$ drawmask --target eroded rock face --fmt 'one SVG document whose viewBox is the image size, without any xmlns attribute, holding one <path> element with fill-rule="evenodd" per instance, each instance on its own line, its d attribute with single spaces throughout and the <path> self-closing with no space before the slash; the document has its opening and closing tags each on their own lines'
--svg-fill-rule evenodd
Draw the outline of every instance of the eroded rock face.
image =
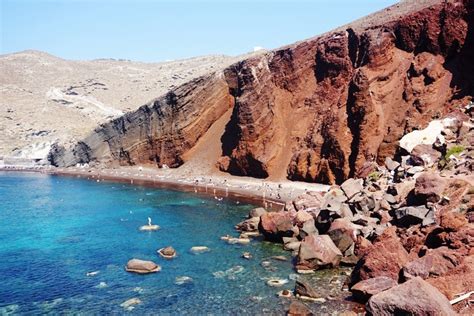
<svg viewBox="0 0 474 316">
<path fill-rule="evenodd" d="M 375 162 L 381 163 L 396 152 L 399 139 L 410 130 L 424 128 L 433 116 L 446 114 L 454 103 L 473 97 L 473 24 L 472 1 L 444 1 L 432 0 L 421 5 L 409 0 L 368 18 L 370 25 L 359 22 L 334 32 L 244 60 L 227 68 L 224 72 L 202 77 L 183 85 L 136 111 L 102 126 L 92 135 L 68 151 L 56 146 L 50 158 L 56 165 L 70 165 L 78 162 L 101 161 L 125 164 L 155 164 L 176 167 L 183 163 L 183 154 L 189 151 L 216 120 L 232 107 L 232 114 L 221 137 L 222 156 L 219 160 L 219 168 L 232 174 L 265 178 L 269 177 L 327 183 L 341 183 L 350 176 L 362 174 Z M 403 13 L 399 16 L 391 14 L 398 11 Z"/>
</svg>

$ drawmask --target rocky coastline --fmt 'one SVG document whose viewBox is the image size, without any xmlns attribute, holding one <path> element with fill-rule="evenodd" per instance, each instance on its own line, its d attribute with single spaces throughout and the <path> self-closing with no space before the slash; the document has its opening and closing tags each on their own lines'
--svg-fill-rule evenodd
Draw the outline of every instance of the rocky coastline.
<svg viewBox="0 0 474 316">
<path fill-rule="evenodd" d="M 308 192 L 287 203 L 283 211 L 269 212 L 262 208 L 251 211 L 248 218 L 235 227 L 244 238 L 260 234 L 267 240 L 282 244 L 285 250 L 291 251 L 296 271 L 300 274 L 312 273 L 318 270 L 346 266 L 354 267 L 345 284 L 352 294 L 348 299 L 364 304 L 366 313 L 372 315 L 390 315 L 396 313 L 416 315 L 448 315 L 473 313 L 474 265 L 474 103 L 469 103 L 465 108 L 451 113 L 442 119 L 431 122 L 426 129 L 408 133 L 400 141 L 400 155 L 386 159 L 384 164 L 367 163 L 364 167 L 364 174 L 359 178 L 350 178 L 340 185 L 333 185 L 328 192 Z M 293 293 L 298 299 L 290 304 L 289 315 L 309 315 L 314 314 L 303 301 L 321 299 L 318 289 L 298 279 Z M 348 311 L 347 315 L 357 314 L 358 310 Z M 434 125 L 441 127 L 436 131 L 432 130 Z"/>
</svg>

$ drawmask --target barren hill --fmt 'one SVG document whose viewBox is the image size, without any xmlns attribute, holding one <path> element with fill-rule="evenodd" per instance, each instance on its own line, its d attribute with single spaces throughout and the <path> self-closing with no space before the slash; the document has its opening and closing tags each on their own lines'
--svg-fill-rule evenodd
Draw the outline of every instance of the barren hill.
<svg viewBox="0 0 474 316">
<path fill-rule="evenodd" d="M 122 60 L 104 59 L 89 61 L 74 61 L 66 60 L 38 51 L 25 51 L 0 56 L 0 156 L 45 157 L 53 141 L 65 144 L 76 142 L 91 133 L 95 127 L 102 123 L 136 109 L 150 100 L 194 78 L 210 72 L 222 69 L 239 59 L 226 56 L 208 56 L 158 63 L 145 63 Z"/>
</svg>

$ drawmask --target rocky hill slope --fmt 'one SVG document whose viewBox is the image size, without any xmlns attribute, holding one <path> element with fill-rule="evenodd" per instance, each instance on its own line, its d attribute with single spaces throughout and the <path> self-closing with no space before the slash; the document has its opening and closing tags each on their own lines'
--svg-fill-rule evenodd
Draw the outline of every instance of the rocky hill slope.
<svg viewBox="0 0 474 316">
<path fill-rule="evenodd" d="M 157 63 L 145 63 L 122 60 L 104 59 L 89 61 L 74 61 L 66 60 L 38 51 L 24 51 L 0 56 L 0 156 L 12 156 L 30 158 L 40 158 L 46 156 L 52 143 L 57 142 L 65 144 L 74 143 L 86 137 L 101 123 L 135 110 L 144 103 L 192 79 L 223 68 L 240 59 L 226 56 L 205 56 L 182 60 Z"/>
<path fill-rule="evenodd" d="M 367 162 L 383 162 L 386 157 L 397 154 L 399 138 L 412 130 L 422 128 L 433 118 L 440 117 L 460 105 L 468 102 L 474 94 L 474 31 L 474 0 L 453 1 L 428 0 L 424 1 L 405 1 L 329 33 L 238 62 L 220 71 L 197 78 L 171 90 L 163 96 L 132 112 L 103 125 L 82 141 L 70 148 L 56 145 L 50 156 L 53 164 L 65 166 L 83 162 L 96 162 L 106 164 L 151 164 L 161 166 L 179 167 L 190 158 L 187 154 L 219 119 L 228 114 L 229 118 L 218 139 L 213 138 L 208 146 L 215 147 L 217 142 L 221 149 L 220 158 L 215 161 L 220 169 L 232 174 L 274 179 L 287 179 L 327 183 L 340 183 L 349 177 L 361 174 Z"/>
</svg>

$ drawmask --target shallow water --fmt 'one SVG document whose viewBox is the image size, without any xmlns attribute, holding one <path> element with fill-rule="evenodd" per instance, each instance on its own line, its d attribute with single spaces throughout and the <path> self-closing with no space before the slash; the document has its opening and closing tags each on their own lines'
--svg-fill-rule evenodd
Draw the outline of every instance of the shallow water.
<svg viewBox="0 0 474 316">
<path fill-rule="evenodd" d="M 142 187 L 110 182 L 96 182 L 80 179 L 35 174 L 0 172 L 0 315 L 9 313 L 18 314 L 58 313 L 75 314 L 127 313 L 142 314 L 281 314 L 287 309 L 290 301 L 276 297 L 276 293 L 283 288 L 292 289 L 294 273 L 291 261 L 284 262 L 268 259 L 273 256 L 284 255 L 290 258 L 290 253 L 282 250 L 281 246 L 254 240 L 250 245 L 228 245 L 219 238 L 226 234 L 236 235 L 233 228 L 254 206 L 233 201 L 217 201 L 212 198 L 204 198 L 188 193 Z M 320 272 L 311 277 L 321 285 L 322 295 L 341 296 L 339 288 L 344 271 Z M 124 266 L 130 258 L 150 259 L 162 266 L 162 272 L 148 275 L 137 275 L 124 272 Z M 336 300 L 322 305 L 313 304 L 312 308 L 323 314 L 345 309 L 345 305 Z M 166 260 L 156 254 L 156 250 L 171 244 L 178 252 L 178 258 Z M 138 227 L 147 223 L 147 217 L 152 217 L 153 223 L 162 226 L 158 232 L 139 232 Z M 280 289 L 267 286 L 265 281 L 271 277 L 289 279 L 288 284 Z M 196 255 L 189 252 L 190 247 L 197 245 L 208 246 L 212 251 Z M 137 298 L 142 302 L 128 309 L 119 305 L 131 298 Z M 176 285 L 176 278 L 182 276 L 193 278 L 191 282 Z M 251 261 L 240 258 L 244 250 L 253 254 Z M 270 269 L 262 267 L 261 261 L 271 261 Z M 99 271 L 96 275 L 86 276 L 87 272 Z"/>
</svg>

